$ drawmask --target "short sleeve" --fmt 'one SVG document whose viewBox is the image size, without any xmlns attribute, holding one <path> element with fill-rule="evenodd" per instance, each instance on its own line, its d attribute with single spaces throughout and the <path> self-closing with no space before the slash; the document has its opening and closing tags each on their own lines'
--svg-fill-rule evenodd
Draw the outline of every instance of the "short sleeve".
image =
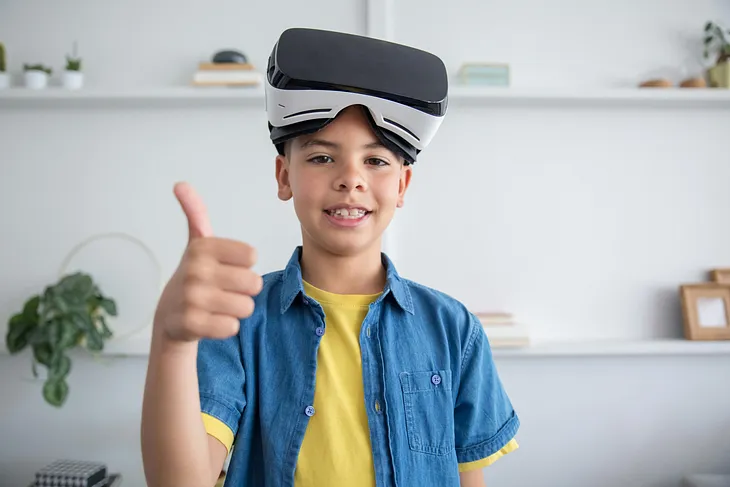
<svg viewBox="0 0 730 487">
<path fill-rule="evenodd" d="M 225 425 L 235 438 L 241 416 L 246 405 L 245 386 L 245 375 L 241 355 L 240 340 L 238 334 L 222 340 L 212 339 L 202 339 L 198 344 L 197 367 L 201 413 L 216 419 Z"/>
<path fill-rule="evenodd" d="M 513 441 L 520 425 L 519 419 L 499 378 L 485 331 L 476 317 L 470 314 L 469 337 L 464 351 L 459 386 L 454 411 L 455 441 L 456 453 L 459 464 L 463 464 L 480 461 L 480 465 L 488 465 L 504 454 L 515 449 L 517 441 Z"/>
</svg>

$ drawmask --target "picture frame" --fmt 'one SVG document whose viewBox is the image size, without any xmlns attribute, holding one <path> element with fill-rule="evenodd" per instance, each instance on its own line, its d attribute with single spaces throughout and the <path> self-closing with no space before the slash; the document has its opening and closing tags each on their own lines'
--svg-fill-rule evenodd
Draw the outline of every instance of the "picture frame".
<svg viewBox="0 0 730 487">
<path fill-rule="evenodd" d="M 720 268 L 711 270 L 711 281 L 722 284 L 730 284 L 730 268 Z"/>
<path fill-rule="evenodd" d="M 684 337 L 689 340 L 730 340 L 730 284 L 723 284 L 715 282 L 688 284 L 680 286 L 680 299 L 682 308 L 683 324 Z"/>
</svg>

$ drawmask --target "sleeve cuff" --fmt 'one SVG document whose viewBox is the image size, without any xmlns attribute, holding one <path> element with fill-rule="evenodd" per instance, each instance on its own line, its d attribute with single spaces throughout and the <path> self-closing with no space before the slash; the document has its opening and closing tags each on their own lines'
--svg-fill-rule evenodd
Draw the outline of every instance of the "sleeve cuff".
<svg viewBox="0 0 730 487">
<path fill-rule="evenodd" d="M 494 436 L 479 443 L 466 447 L 456 448 L 457 461 L 460 465 L 485 459 L 497 453 L 515 437 L 520 425 L 519 417 L 513 412 L 511 417 Z"/>
<path fill-rule="evenodd" d="M 519 448 L 517 441 L 513 438 L 503 447 L 495 453 L 483 459 L 471 462 L 461 463 L 458 465 L 459 473 L 467 472 L 483 468 L 489 466 L 505 455 Z"/>
<path fill-rule="evenodd" d="M 201 412 L 217 418 L 225 424 L 231 430 L 236 433 L 241 414 L 234 405 L 217 395 L 214 395 L 207 392 L 201 391 L 200 396 Z M 242 406 L 245 407 L 245 401 Z"/>
<path fill-rule="evenodd" d="M 222 421 L 215 417 L 205 413 L 201 413 L 206 432 L 221 442 L 226 447 L 227 453 L 229 453 L 234 440 L 234 435 L 230 428 Z"/>
</svg>

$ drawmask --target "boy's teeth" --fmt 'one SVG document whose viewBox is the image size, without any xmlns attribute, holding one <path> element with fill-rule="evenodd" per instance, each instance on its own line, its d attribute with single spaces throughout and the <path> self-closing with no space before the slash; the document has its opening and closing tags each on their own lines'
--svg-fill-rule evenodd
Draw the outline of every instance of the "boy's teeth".
<svg viewBox="0 0 730 487">
<path fill-rule="evenodd" d="M 336 209 L 330 212 L 332 214 L 339 217 L 346 218 L 360 218 L 365 214 L 365 210 L 355 209 L 346 209 L 342 208 L 340 209 Z"/>
</svg>

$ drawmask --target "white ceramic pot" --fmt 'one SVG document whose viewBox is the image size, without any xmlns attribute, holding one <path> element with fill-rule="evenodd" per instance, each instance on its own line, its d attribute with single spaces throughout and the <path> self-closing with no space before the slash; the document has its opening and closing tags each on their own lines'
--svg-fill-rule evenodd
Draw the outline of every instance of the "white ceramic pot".
<svg viewBox="0 0 730 487">
<path fill-rule="evenodd" d="M 47 73 L 43 71 L 37 70 L 29 70 L 24 72 L 24 79 L 26 87 L 32 89 L 43 89 L 47 87 L 49 77 Z"/>
<path fill-rule="evenodd" d="M 6 72 L 0 72 L 0 89 L 5 89 L 10 87 L 10 75 Z"/>
<path fill-rule="evenodd" d="M 63 72 L 62 80 L 62 84 L 64 88 L 69 89 L 79 89 L 83 86 L 84 76 L 83 72 L 77 71 L 67 71 L 69 70 Z"/>
</svg>

